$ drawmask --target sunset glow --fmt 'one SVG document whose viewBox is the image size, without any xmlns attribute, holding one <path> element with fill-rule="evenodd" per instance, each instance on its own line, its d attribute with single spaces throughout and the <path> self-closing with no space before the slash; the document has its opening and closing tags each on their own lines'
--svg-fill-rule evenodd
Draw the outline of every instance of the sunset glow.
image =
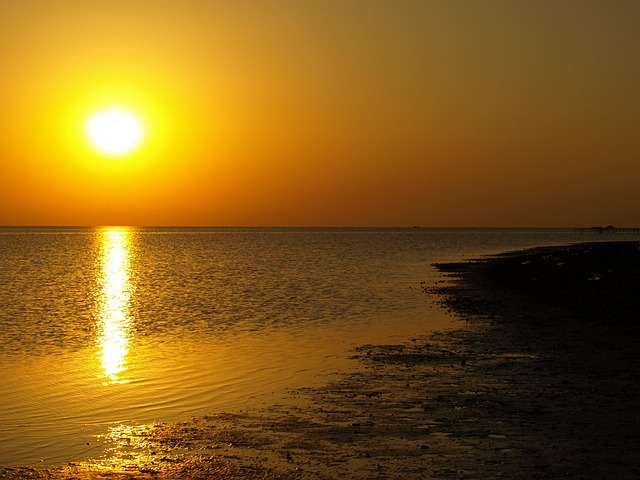
<svg viewBox="0 0 640 480">
<path fill-rule="evenodd" d="M 0 77 L 0 156 L 3 168 L 0 180 L 1 225 L 67 225 L 408 226 L 574 226 L 640 224 L 638 179 L 640 150 L 636 134 L 640 64 L 637 60 L 639 2 L 538 2 L 474 2 L 410 1 L 263 3 L 223 6 L 217 2 L 119 2 L 112 4 L 63 0 L 56 2 L 6 0 L 0 8 L 0 52 L 9 75 Z M 115 108 L 124 113 L 104 113 Z"/>
<path fill-rule="evenodd" d="M 639 370 L 640 255 L 640 0 L 239 0 L 0 0 L 0 472 L 1 478 L 335 478 L 557 478 L 627 478 L 638 471 L 640 383 L 632 381 Z"/>
<path fill-rule="evenodd" d="M 103 153 L 113 156 L 119 156 L 127 154 L 136 148 L 139 144 L 143 137 L 143 128 L 141 122 L 134 114 L 122 109 L 108 109 L 96 113 L 89 118 L 86 125 L 87 135 L 96 149 Z"/>
</svg>

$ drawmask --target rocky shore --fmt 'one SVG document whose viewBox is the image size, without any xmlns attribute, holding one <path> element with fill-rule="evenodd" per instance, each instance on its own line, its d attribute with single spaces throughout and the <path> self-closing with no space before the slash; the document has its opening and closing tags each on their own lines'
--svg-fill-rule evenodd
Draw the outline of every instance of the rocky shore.
<svg viewBox="0 0 640 480">
<path fill-rule="evenodd" d="M 292 392 L 285 402 L 269 409 L 214 415 L 179 424 L 137 426 L 122 437 L 122 445 L 108 461 L 79 463 L 44 469 L 20 468 L 0 470 L 1 478 L 169 478 L 422 479 L 537 478 L 628 479 L 640 477 L 640 330 L 639 326 L 640 254 L 635 241 L 535 249 L 456 264 L 438 265 L 451 282 L 420 286 L 426 295 L 438 295 L 445 308 L 466 321 L 462 327 L 417 338 L 402 345 L 364 345 L 353 353 L 365 368 L 336 378 L 325 387 Z"/>
</svg>

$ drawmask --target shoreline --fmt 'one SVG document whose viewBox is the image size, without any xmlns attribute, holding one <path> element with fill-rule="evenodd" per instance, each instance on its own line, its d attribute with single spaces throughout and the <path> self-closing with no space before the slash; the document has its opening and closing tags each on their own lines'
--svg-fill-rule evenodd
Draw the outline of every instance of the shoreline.
<svg viewBox="0 0 640 480">
<path fill-rule="evenodd" d="M 325 386 L 291 391 L 287 402 L 264 409 L 206 416 L 178 424 L 158 424 L 131 429 L 123 438 L 122 448 L 110 462 L 76 463 L 57 467 L 0 469 L 0 478 L 205 478 L 209 476 L 238 479 L 421 478 L 637 478 L 640 474 L 640 359 L 640 330 L 637 324 L 637 288 L 640 284 L 640 253 L 635 242 L 615 242 L 539 248 L 437 266 L 455 282 L 424 287 L 425 294 L 441 296 L 444 307 L 466 322 L 462 327 L 430 334 L 400 345 L 362 345 L 353 354 L 364 364 L 363 370 L 339 376 Z"/>
<path fill-rule="evenodd" d="M 502 421 L 514 428 L 510 436 L 519 441 L 522 457 L 510 459 L 496 474 L 507 473 L 510 478 L 525 478 L 529 476 L 591 478 L 640 478 L 640 408 L 640 362 L 637 354 L 640 350 L 639 298 L 637 292 L 640 287 L 640 254 L 638 242 L 621 242 L 585 243 L 556 247 L 544 247 L 502 254 L 463 264 L 440 265 L 440 270 L 458 279 L 455 285 L 439 289 L 445 296 L 444 304 L 484 331 L 483 336 L 497 346 L 515 349 L 518 356 L 510 362 L 492 367 L 486 374 L 502 379 L 507 397 L 498 402 Z"/>
</svg>

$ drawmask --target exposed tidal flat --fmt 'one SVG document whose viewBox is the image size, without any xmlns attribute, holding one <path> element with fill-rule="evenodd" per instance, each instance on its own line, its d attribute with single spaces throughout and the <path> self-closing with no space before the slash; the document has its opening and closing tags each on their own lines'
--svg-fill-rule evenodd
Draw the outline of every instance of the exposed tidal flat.
<svg viewBox="0 0 640 480">
<path fill-rule="evenodd" d="M 110 442 L 109 453 L 41 465 L 9 466 L 0 471 L 6 478 L 208 478 L 216 475 L 225 478 L 519 478 L 531 477 L 634 478 L 638 446 L 637 397 L 637 301 L 632 293 L 638 288 L 638 254 L 636 242 L 555 247 L 488 257 L 477 261 L 440 264 L 441 273 L 426 274 L 425 258 L 445 261 L 461 257 L 457 251 L 434 256 L 411 256 L 400 267 L 412 270 L 411 262 L 420 259 L 421 274 L 393 278 L 403 289 L 391 288 L 393 298 L 401 290 L 420 302 L 402 310 L 404 314 L 419 306 L 424 317 L 452 314 L 454 323 L 416 323 L 410 328 L 397 330 L 398 323 L 367 336 L 365 327 L 339 348 L 352 356 L 353 367 L 345 369 L 328 359 L 321 381 L 311 374 L 287 385 L 276 401 L 241 404 L 239 408 L 216 407 L 217 394 L 209 398 L 206 413 L 190 414 L 177 421 L 116 422 L 89 443 Z M 286 357 L 288 345 L 295 354 L 310 337 L 284 337 L 277 350 Z M 322 324 L 311 336 L 324 335 L 335 341 Z M 263 362 L 269 378 L 272 357 L 265 353 Z M 124 369 L 110 381 L 132 379 Z M 381 295 L 373 281 L 368 294 Z M 338 331 L 344 337 L 354 326 Z M 146 383 L 154 378 L 141 371 Z M 199 358 L 197 350 L 184 358 Z M 232 353 L 221 355 L 233 362 Z M 317 350 L 322 342 L 311 345 Z"/>
</svg>

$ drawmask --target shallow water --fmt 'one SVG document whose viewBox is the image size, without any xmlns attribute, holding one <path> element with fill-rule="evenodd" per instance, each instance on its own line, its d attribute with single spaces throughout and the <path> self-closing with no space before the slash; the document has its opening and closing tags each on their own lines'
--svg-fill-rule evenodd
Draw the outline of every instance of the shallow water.
<svg viewBox="0 0 640 480">
<path fill-rule="evenodd" d="M 518 248 L 596 240 L 612 240 L 611 236 L 577 234 L 570 230 L 422 229 L 354 229 L 0 228 L 0 466 L 68 461 L 103 455 L 105 444 L 95 440 L 113 426 L 178 420 L 213 411 L 237 409 L 275 401 L 289 388 L 323 382 L 330 373 L 352 367 L 347 351 L 357 344 L 396 341 L 449 325 L 450 319 L 420 290 L 421 282 L 431 284 L 439 278 L 430 264 Z M 614 239 L 637 239 L 625 234 Z"/>
</svg>

